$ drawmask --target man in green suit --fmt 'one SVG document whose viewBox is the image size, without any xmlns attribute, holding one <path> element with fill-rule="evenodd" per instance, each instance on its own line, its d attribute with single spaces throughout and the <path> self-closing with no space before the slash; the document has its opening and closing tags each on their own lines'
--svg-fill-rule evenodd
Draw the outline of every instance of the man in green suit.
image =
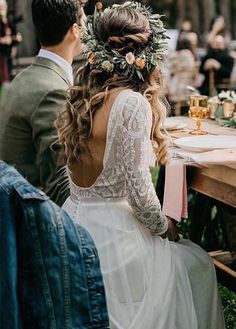
<svg viewBox="0 0 236 329">
<path fill-rule="evenodd" d="M 68 181 L 60 154 L 61 147 L 57 142 L 57 135 L 54 125 L 58 113 L 64 109 L 67 89 L 73 84 L 72 63 L 74 56 L 80 52 L 80 26 L 83 9 L 78 0 L 32 0 L 32 16 L 37 35 L 41 45 L 41 49 L 33 64 L 19 74 L 12 82 L 0 112 L 0 159 L 15 166 L 19 172 L 25 176 L 32 184 L 41 189 L 60 205 L 64 202 L 69 194 Z"/>
</svg>

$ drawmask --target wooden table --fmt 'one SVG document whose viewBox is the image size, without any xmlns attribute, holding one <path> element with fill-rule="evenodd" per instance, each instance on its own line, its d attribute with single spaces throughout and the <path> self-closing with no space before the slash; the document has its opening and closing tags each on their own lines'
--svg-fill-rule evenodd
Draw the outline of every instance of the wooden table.
<svg viewBox="0 0 236 329">
<path fill-rule="evenodd" d="M 192 174 L 193 178 L 189 186 L 196 191 L 236 208 L 236 165 L 212 165 L 207 167 L 199 166 L 201 167 L 194 167 Z M 209 254 L 213 257 L 214 263 L 216 267 L 219 281 L 233 290 L 236 291 L 236 272 L 224 264 L 224 257 L 227 252 L 214 252 Z M 203 121 L 202 125 L 202 129 L 213 135 L 223 135 L 236 136 L 236 129 L 232 128 L 222 127 L 216 122 L 208 119 Z M 187 117 L 179 117 L 179 119 L 187 124 L 187 127 L 181 131 L 173 131 L 169 134 L 174 138 L 177 138 L 191 136 L 188 132 L 194 128 L 194 121 Z M 227 257 L 233 259 L 229 251 Z"/>
<path fill-rule="evenodd" d="M 193 179 L 191 183 L 191 187 L 195 190 L 199 192 L 236 208 L 236 165 L 225 166 L 219 165 L 214 165 L 206 167 L 199 167 L 193 168 Z M 220 125 L 216 122 L 208 119 L 203 121 L 202 125 L 202 129 L 210 134 L 215 135 L 229 135 L 236 136 L 236 129 L 232 128 L 218 126 Z M 176 138 L 191 136 L 188 132 L 194 128 L 194 121 L 187 117 L 179 117 L 179 119 L 187 124 L 187 128 L 180 131 L 171 131 L 171 137 Z"/>
</svg>

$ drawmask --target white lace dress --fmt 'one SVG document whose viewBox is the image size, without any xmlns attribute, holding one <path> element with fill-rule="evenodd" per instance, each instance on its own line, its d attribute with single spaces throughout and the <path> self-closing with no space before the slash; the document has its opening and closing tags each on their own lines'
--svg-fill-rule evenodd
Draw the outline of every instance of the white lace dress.
<svg viewBox="0 0 236 329">
<path fill-rule="evenodd" d="M 161 210 L 160 205 L 153 186 L 149 169 L 149 160 L 150 136 L 152 121 L 152 112 L 149 104 L 141 95 L 130 90 L 124 90 L 118 95 L 111 109 L 107 132 L 107 143 L 104 156 L 103 171 L 92 186 L 88 188 L 77 187 L 71 180 L 71 194 L 65 203 L 63 207 L 74 220 L 84 226 L 90 232 L 97 246 L 105 283 L 111 329 L 225 329 L 222 312 L 219 302 L 214 268 L 209 257 L 201 248 L 186 240 L 181 240 L 177 243 L 171 242 L 158 236 L 166 231 L 167 227 L 166 219 Z"/>
</svg>

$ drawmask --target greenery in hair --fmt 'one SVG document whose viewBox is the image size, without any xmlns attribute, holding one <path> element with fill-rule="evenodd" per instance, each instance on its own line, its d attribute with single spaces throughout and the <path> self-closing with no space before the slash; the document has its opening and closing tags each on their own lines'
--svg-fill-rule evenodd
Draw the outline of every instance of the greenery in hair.
<svg viewBox="0 0 236 329">
<path fill-rule="evenodd" d="M 108 8 L 104 11 L 116 8 L 117 7 L 129 7 L 144 15 L 148 19 L 151 32 L 151 35 L 146 47 L 138 52 L 133 52 L 129 51 L 127 54 L 123 55 L 118 51 L 107 47 L 103 41 L 97 39 L 96 35 L 97 25 L 103 13 L 102 8 L 103 6 L 101 2 L 100 2 L 96 4 L 94 15 L 88 16 L 87 25 L 87 29 L 83 37 L 83 41 L 85 45 L 85 51 L 88 55 L 88 61 L 93 68 L 109 72 L 113 72 L 119 75 L 125 76 L 130 79 L 135 78 L 144 81 L 144 74 L 150 73 L 158 64 L 162 59 L 162 57 L 167 48 L 166 38 L 168 38 L 165 34 L 166 31 L 161 20 L 161 15 L 153 14 L 152 9 L 137 2 L 127 2 L 121 5 L 114 5 Z"/>
</svg>

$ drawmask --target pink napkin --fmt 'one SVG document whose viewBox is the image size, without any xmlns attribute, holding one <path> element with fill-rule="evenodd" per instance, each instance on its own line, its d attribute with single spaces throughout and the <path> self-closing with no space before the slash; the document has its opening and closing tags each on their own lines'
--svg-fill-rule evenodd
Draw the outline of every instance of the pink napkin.
<svg viewBox="0 0 236 329">
<path fill-rule="evenodd" d="M 187 195 L 186 172 L 186 167 L 183 162 L 178 161 L 174 161 L 166 166 L 165 179 L 165 184 L 163 206 L 163 213 L 179 222 L 181 221 L 181 218 L 188 218 L 188 204 Z"/>
</svg>

